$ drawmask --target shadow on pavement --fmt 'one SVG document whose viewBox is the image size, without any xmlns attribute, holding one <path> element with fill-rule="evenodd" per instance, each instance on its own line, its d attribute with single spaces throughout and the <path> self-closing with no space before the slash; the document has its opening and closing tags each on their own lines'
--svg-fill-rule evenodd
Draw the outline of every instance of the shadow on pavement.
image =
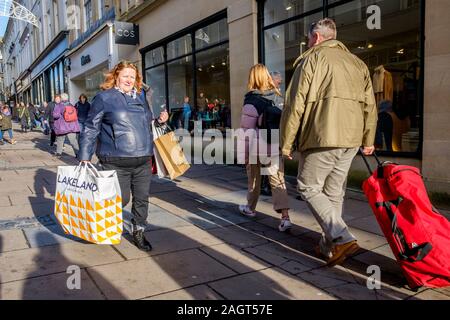
<svg viewBox="0 0 450 320">
<path fill-rule="evenodd" d="M 324 275 L 329 274 L 329 278 L 344 278 L 349 275 L 344 270 L 349 270 L 358 285 L 366 287 L 368 276 L 367 269 L 369 264 L 353 259 L 349 259 L 339 268 L 326 268 L 323 260 L 318 260 L 314 251 L 314 247 L 321 237 L 320 233 L 301 226 L 294 226 L 300 231 L 298 235 L 285 237 L 277 230 L 259 222 L 264 219 L 273 219 L 276 226 L 278 219 L 259 211 L 256 219 L 246 218 L 247 222 L 240 222 L 238 218 L 236 223 L 232 223 L 237 220 L 229 215 L 241 217 L 236 203 L 221 201 L 211 201 L 211 197 L 205 197 L 197 193 L 178 187 L 171 194 L 163 192 L 159 193 L 150 192 L 152 197 L 170 204 L 171 208 L 161 207 L 172 212 L 181 212 L 178 216 L 194 224 L 213 235 L 218 237 L 226 242 L 240 246 L 233 239 L 233 234 L 237 235 L 242 232 L 249 233 L 254 237 L 266 240 L 270 248 L 270 254 L 278 255 L 289 260 L 297 260 L 307 269 L 312 269 L 313 274 L 317 268 Z M 382 293 L 390 298 L 399 299 L 405 299 L 416 293 L 405 288 L 406 281 L 395 261 L 390 258 L 372 251 L 362 249 L 357 255 L 365 254 L 373 263 L 382 267 Z M 242 250 L 253 253 L 261 259 L 261 252 L 254 248 L 249 247 Z M 199 218 L 195 219 L 190 215 L 183 215 L 184 209 L 193 213 Z M 277 266 L 276 259 L 266 261 Z M 310 282 L 314 285 L 316 280 L 312 274 Z M 390 272 L 383 270 L 384 266 L 388 266 Z M 210 224 L 215 224 L 217 228 L 212 228 Z M 158 200 L 155 204 L 159 207 Z M 315 268 L 308 268 L 315 265 Z M 230 229 L 225 232 L 225 228 Z M 398 291 L 403 289 L 403 292 Z"/>
<path fill-rule="evenodd" d="M 86 271 L 87 265 L 78 265 L 64 254 L 60 245 L 39 248 L 39 252 L 34 258 L 35 265 L 34 270 L 27 274 L 27 279 L 23 286 L 22 293 L 22 299 L 27 300 L 66 300 L 105 299 L 101 291 L 100 292 L 91 278 L 92 277 L 102 282 L 104 288 L 110 292 L 114 292 L 116 296 L 124 298 L 116 288 L 105 281 L 102 277 L 92 270 Z M 38 233 L 37 238 L 38 242 L 42 236 L 43 241 L 47 239 L 48 235 L 44 233 Z M 72 271 L 79 267 L 79 283 L 77 277 L 77 271 Z M 78 290 L 77 283 L 81 284 Z M 72 266 L 73 269 L 67 269 Z"/>
</svg>

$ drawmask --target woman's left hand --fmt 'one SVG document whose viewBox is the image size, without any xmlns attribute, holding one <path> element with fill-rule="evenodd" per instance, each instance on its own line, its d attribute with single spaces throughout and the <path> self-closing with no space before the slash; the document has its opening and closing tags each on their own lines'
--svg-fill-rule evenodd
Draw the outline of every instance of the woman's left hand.
<svg viewBox="0 0 450 320">
<path fill-rule="evenodd" d="M 167 111 L 165 110 L 161 112 L 159 117 L 158 120 L 159 123 L 164 123 L 168 121 L 169 117 L 169 115 Z"/>
</svg>

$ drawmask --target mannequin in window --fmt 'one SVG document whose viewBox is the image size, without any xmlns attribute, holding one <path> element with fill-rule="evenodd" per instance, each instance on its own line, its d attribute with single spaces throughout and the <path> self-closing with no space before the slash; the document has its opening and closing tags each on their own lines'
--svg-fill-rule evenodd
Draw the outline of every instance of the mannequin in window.
<svg viewBox="0 0 450 320">
<path fill-rule="evenodd" d="M 383 65 L 381 65 L 375 68 L 375 72 L 373 76 L 373 86 L 376 100 L 378 107 L 382 101 L 393 101 L 393 90 L 394 92 L 393 78 L 391 73 L 385 69 Z"/>
</svg>

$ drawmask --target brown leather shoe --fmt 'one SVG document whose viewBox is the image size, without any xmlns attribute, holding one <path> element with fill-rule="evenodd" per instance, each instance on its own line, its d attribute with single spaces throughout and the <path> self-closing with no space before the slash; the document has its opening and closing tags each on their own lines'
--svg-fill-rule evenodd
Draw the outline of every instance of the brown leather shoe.
<svg viewBox="0 0 450 320">
<path fill-rule="evenodd" d="M 332 250 L 332 257 L 327 260 L 327 266 L 329 267 L 333 267 L 333 266 L 342 264 L 348 257 L 350 257 L 359 251 L 360 248 L 356 240 L 355 240 L 348 243 L 340 245 L 336 245 Z"/>
</svg>

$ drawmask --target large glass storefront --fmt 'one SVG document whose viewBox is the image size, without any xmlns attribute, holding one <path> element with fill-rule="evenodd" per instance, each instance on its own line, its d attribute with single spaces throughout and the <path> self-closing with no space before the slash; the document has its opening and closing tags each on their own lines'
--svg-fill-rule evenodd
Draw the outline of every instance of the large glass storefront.
<svg viewBox="0 0 450 320">
<path fill-rule="evenodd" d="M 366 63 L 373 77 L 374 89 L 378 106 L 379 116 L 376 141 L 376 146 L 380 154 L 393 155 L 420 156 L 422 135 L 423 97 L 423 81 L 422 0 L 355 0 L 351 1 L 321 0 L 264 0 L 259 4 L 265 8 L 260 14 L 262 37 L 262 59 L 271 71 L 279 71 L 285 77 L 283 93 L 292 76 L 294 63 L 298 56 L 307 50 L 307 34 L 311 23 L 325 17 L 329 17 L 335 20 L 338 28 L 338 40 L 342 41 L 352 53 L 356 55 Z"/>
<path fill-rule="evenodd" d="M 67 80 L 65 76 L 63 61 L 60 60 L 49 68 L 32 82 L 32 89 L 33 103 L 41 105 L 45 101 L 50 101 L 54 100 L 55 95 L 60 94 L 66 92 L 67 86 Z"/>
<path fill-rule="evenodd" d="M 228 27 L 226 16 L 222 15 L 198 24 L 154 45 L 149 46 L 142 51 L 144 58 L 144 80 L 152 89 L 152 109 L 157 116 L 162 109 L 167 108 L 170 114 L 170 124 L 175 128 L 184 128 L 192 130 L 194 121 L 203 121 L 203 128 L 213 128 L 224 129 L 231 126 L 230 91 L 229 62 Z M 187 112 L 190 106 L 191 112 Z"/>
</svg>

